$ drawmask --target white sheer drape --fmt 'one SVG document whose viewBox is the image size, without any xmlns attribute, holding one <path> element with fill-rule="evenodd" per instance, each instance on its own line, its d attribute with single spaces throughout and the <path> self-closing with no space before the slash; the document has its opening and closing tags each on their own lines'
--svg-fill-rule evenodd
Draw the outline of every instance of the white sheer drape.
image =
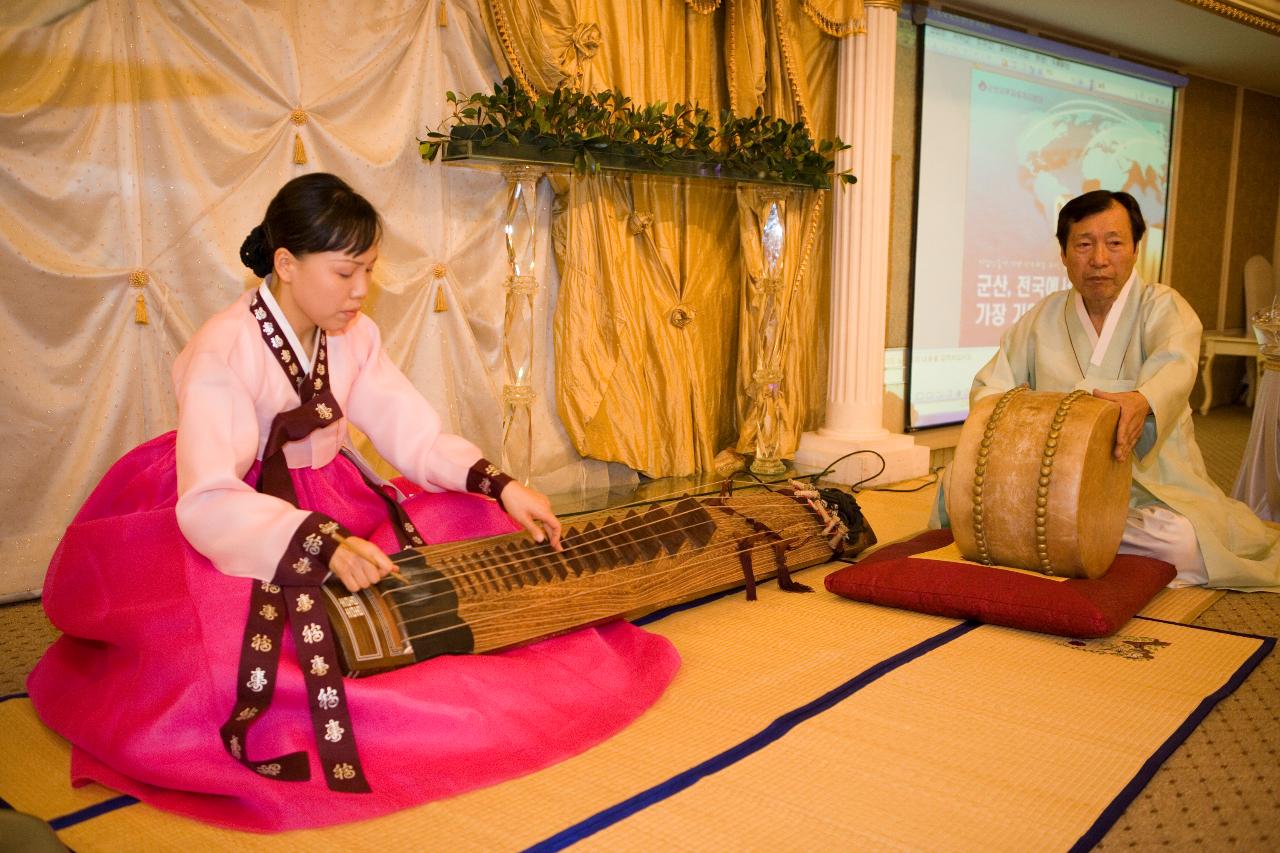
<svg viewBox="0 0 1280 853">
<path fill-rule="evenodd" d="M 138 443 L 173 427 L 176 412 L 168 373 L 173 358 L 201 322 L 255 282 L 238 260 L 238 246 L 280 184 L 303 171 L 338 173 L 378 206 L 388 224 L 369 312 L 381 326 L 391 355 L 457 432 L 470 436 L 495 460 L 500 454 L 500 352 L 505 256 L 499 225 L 504 203 L 502 178 L 496 172 L 421 162 L 414 139 L 444 116 L 443 92 L 487 88 L 498 75 L 474 1 L 446 0 L 383 0 L 377 3 L 210 0 L 23 0 L 0 10 L 0 336 L 0 397 L 6 410 L 0 454 L 6 484 L 0 502 L 0 600 L 38 591 L 52 549 L 79 504 L 113 460 Z M 609 482 L 610 468 L 574 453 L 552 408 L 548 307 L 557 283 L 545 240 L 538 263 L 543 276 L 535 384 L 535 483 L 554 490 Z M 539 188 L 539 228 L 549 234 L 550 193 Z M 137 295 L 144 297 L 149 323 L 134 322 Z M 299 137 L 308 163 L 292 162 Z M 448 310 L 436 312 L 438 287 Z"/>
<path fill-rule="evenodd" d="M 1255 398 L 1250 434 L 1231 496 L 1245 503 L 1263 520 L 1280 523 L 1280 369 L 1264 371 Z"/>
<path fill-rule="evenodd" d="M 1263 520 L 1280 523 L 1280 293 L 1271 305 L 1249 315 L 1250 323 L 1259 343 L 1259 356 L 1263 366 L 1256 393 L 1249 437 L 1231 496 L 1245 503 Z"/>
</svg>

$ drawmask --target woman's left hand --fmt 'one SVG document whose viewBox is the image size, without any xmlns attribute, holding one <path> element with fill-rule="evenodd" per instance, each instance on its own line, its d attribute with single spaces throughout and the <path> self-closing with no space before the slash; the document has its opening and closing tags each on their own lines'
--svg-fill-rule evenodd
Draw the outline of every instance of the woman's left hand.
<svg viewBox="0 0 1280 853">
<path fill-rule="evenodd" d="M 512 518 L 527 530 L 536 542 L 542 542 L 549 539 L 551 547 L 557 551 L 564 550 L 560 540 L 561 532 L 561 523 L 551 509 L 549 499 L 541 493 L 525 486 L 518 481 L 512 480 L 505 485 L 501 492 L 501 505 Z"/>
</svg>

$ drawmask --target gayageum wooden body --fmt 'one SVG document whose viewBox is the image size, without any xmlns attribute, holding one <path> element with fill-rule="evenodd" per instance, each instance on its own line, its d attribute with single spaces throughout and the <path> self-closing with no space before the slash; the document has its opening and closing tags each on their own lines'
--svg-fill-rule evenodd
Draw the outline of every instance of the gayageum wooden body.
<svg viewBox="0 0 1280 853">
<path fill-rule="evenodd" d="M 692 497 L 573 516 L 563 532 L 561 553 L 516 534 L 417 548 L 392 555 L 401 574 L 354 594 L 332 581 L 322 587 L 347 675 L 370 674 L 437 656 L 498 650 L 622 616 L 634 616 L 715 591 L 746 584 L 752 598 L 755 583 L 778 574 L 782 588 L 799 589 L 789 578 L 789 571 L 829 561 L 835 553 L 864 548 L 876 540 L 847 495 L 839 512 L 810 490 L 750 488 L 719 496 Z M 850 506 L 857 516 L 852 527 L 844 519 Z"/>
</svg>

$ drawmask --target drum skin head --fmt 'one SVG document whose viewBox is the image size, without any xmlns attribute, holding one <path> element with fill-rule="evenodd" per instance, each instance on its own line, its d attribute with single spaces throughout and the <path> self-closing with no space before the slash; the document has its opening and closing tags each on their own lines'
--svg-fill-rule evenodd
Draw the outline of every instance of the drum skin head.
<svg viewBox="0 0 1280 853">
<path fill-rule="evenodd" d="M 1024 390 L 1007 396 L 988 395 L 974 405 L 962 429 L 945 498 L 957 547 L 967 559 L 1068 577 L 1100 577 L 1114 560 L 1123 533 L 1132 476 L 1131 462 L 1116 462 L 1112 456 L 1119 406 L 1092 396 Z"/>
</svg>

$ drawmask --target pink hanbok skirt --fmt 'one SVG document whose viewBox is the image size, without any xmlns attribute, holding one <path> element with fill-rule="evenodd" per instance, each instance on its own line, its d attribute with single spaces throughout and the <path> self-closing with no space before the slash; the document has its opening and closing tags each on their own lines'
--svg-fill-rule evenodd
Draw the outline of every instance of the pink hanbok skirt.
<svg viewBox="0 0 1280 853">
<path fill-rule="evenodd" d="M 52 560 L 43 591 L 46 613 L 63 633 L 28 678 L 28 691 L 41 720 L 72 743 L 71 784 L 98 782 L 166 810 L 235 829 L 275 832 L 365 819 L 517 777 L 581 752 L 626 726 L 657 700 L 678 669 L 680 658 L 667 640 L 620 621 L 496 654 L 442 657 L 379 675 L 345 682 L 360 755 L 373 793 L 347 794 L 329 791 L 319 770 L 301 674 L 286 630 L 273 705 L 249 733 L 248 752 L 265 758 L 303 749 L 313 757 L 309 782 L 279 782 L 253 773 L 228 756 L 217 734 L 234 704 L 237 665 L 253 580 L 224 575 L 188 545 L 177 526 L 174 433 L 144 443 L 114 464 L 72 522 Z M 342 456 L 323 469 L 294 469 L 292 474 L 301 507 L 323 512 L 389 551 L 396 550 L 384 506 Z M 510 532 L 515 525 L 492 501 L 462 493 L 421 493 L 404 504 L 423 536 L 432 543 Z"/>
</svg>

